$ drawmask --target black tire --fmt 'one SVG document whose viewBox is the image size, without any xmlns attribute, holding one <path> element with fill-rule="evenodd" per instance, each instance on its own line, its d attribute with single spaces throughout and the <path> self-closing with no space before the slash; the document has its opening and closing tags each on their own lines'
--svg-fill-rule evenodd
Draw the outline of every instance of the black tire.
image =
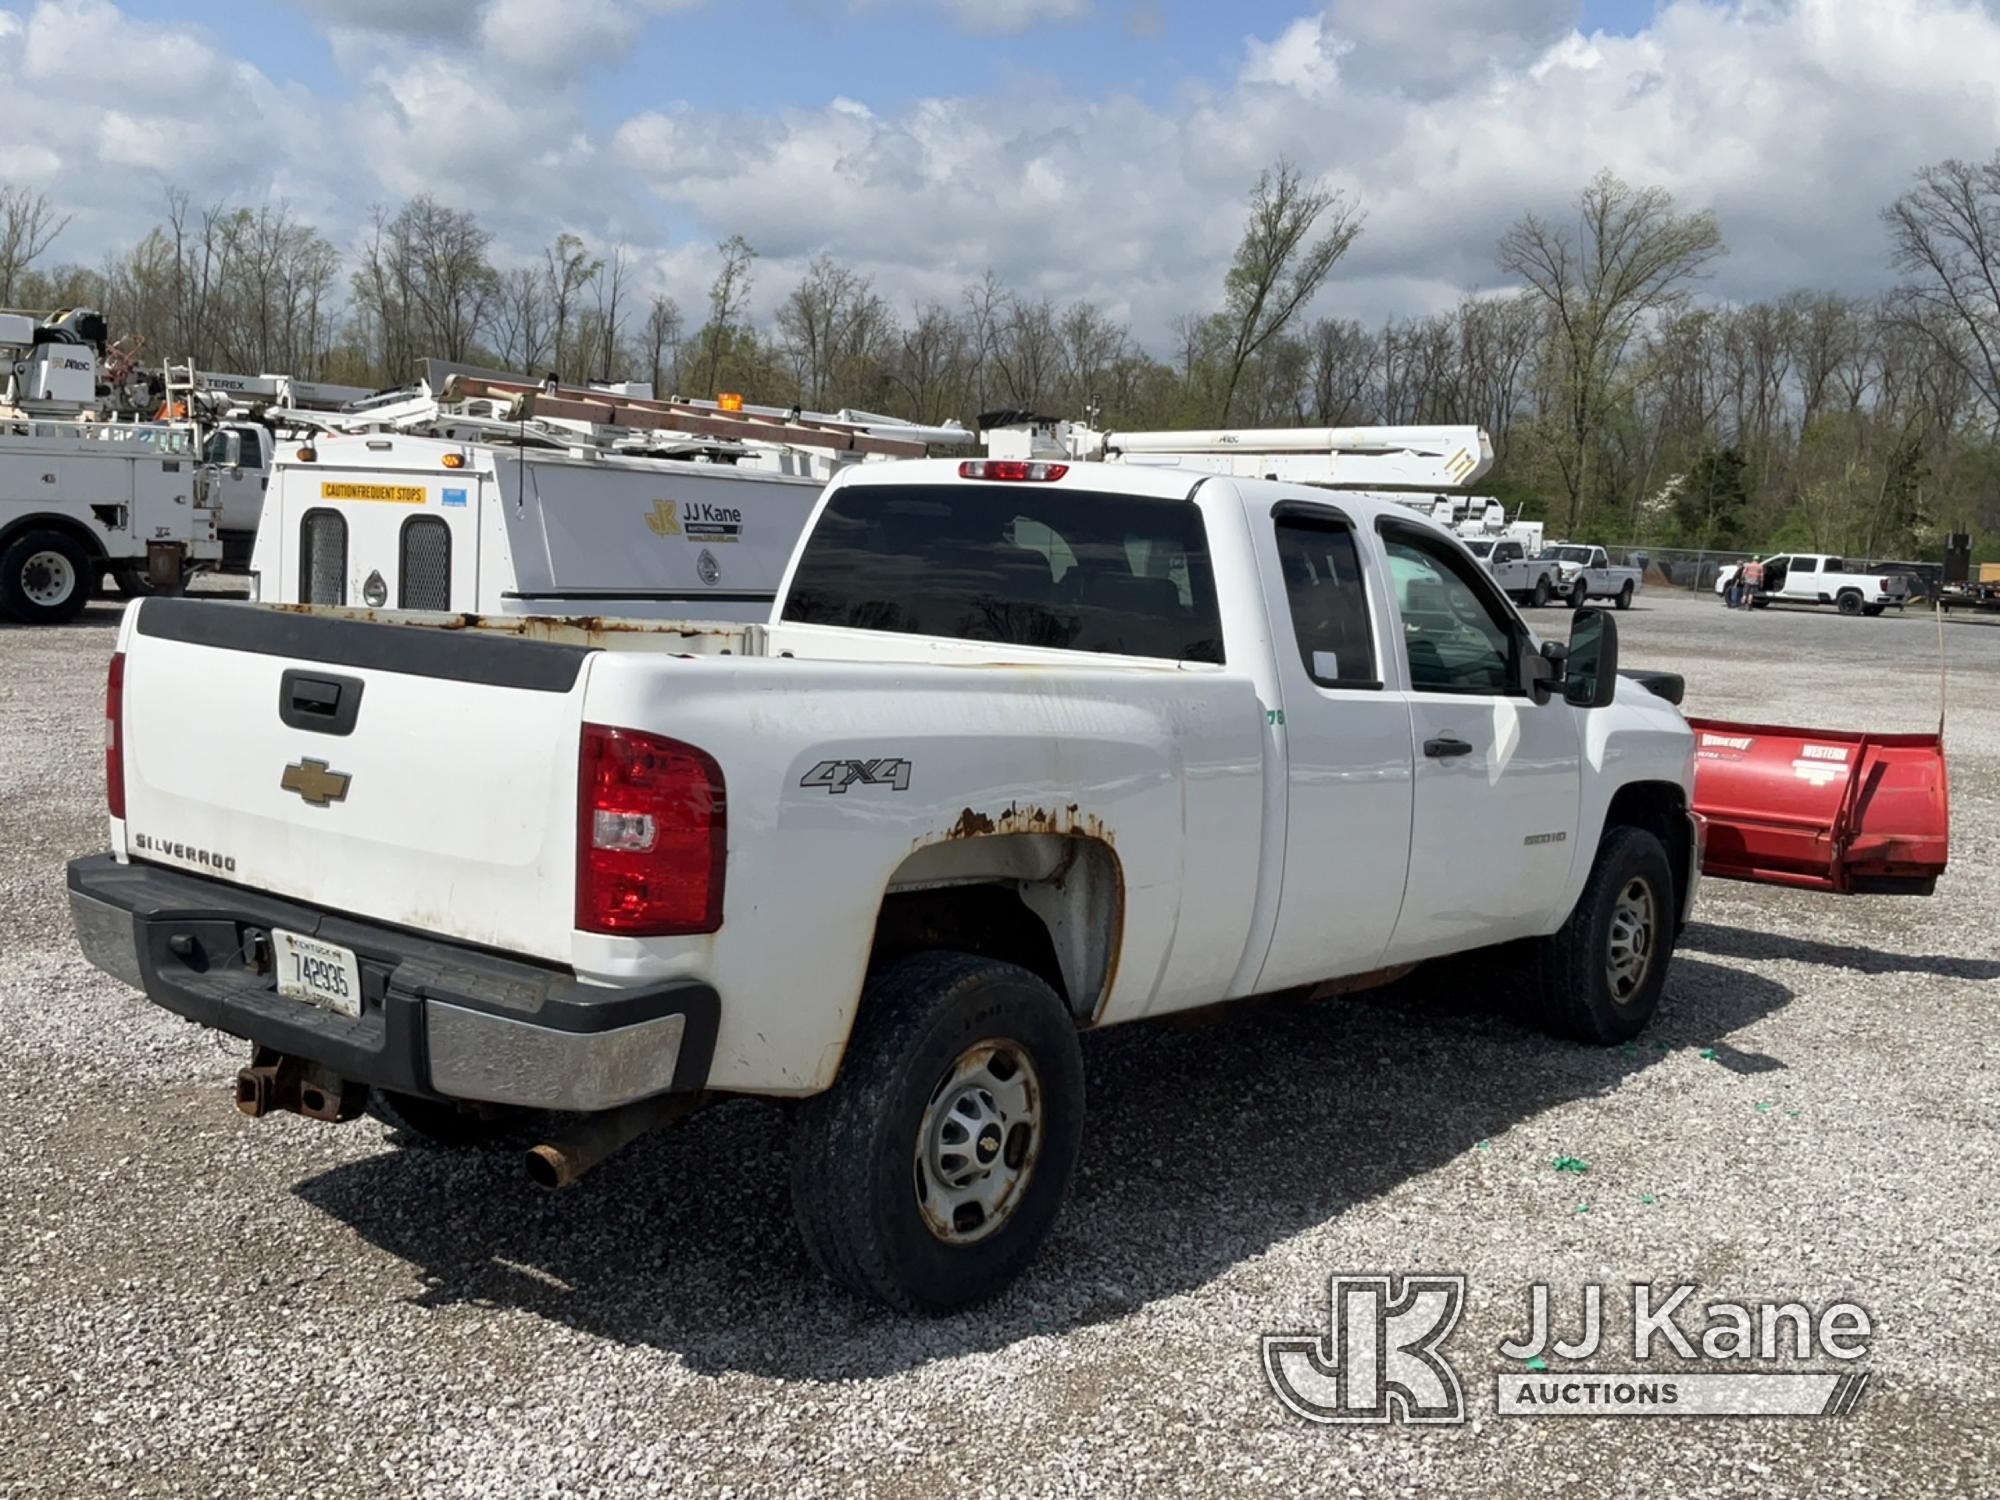
<svg viewBox="0 0 2000 1500">
<path fill-rule="evenodd" d="M 1857 591 L 1849 590 L 1838 594 L 1836 603 L 1839 613 L 1848 616 L 1860 615 L 1863 608 L 1863 599 Z"/>
<path fill-rule="evenodd" d="M 1573 610 L 1584 608 L 1588 601 L 1589 595 L 1589 587 L 1586 579 L 1580 575 L 1571 588 L 1568 598 L 1569 607 Z"/>
<path fill-rule="evenodd" d="M 1635 585 L 1629 578 L 1622 586 L 1616 599 L 1616 608 L 1620 610 L 1628 610 L 1631 606 L 1635 592 Z"/>
<path fill-rule="evenodd" d="M 28 625 L 60 625 L 74 620 L 91 600 L 102 564 L 94 560 L 84 545 L 64 532 L 46 529 L 30 529 L 19 534 L 0 551 L 0 614 Z"/>
<path fill-rule="evenodd" d="M 1549 605 L 1553 597 L 1552 590 L 1547 574 L 1538 575 L 1532 594 L 1533 607 L 1544 608 Z"/>
<path fill-rule="evenodd" d="M 1884 613 L 1886 606 L 1882 604 L 1867 604 L 1862 607 L 1862 614 L 1867 617 L 1879 617 Z"/>
<path fill-rule="evenodd" d="M 147 571 L 142 567 L 121 567 L 112 570 L 111 575 L 115 586 L 120 594 L 128 599 L 151 597 L 159 591 L 153 585 Z"/>
<path fill-rule="evenodd" d="M 454 1102 L 371 1088 L 366 1107 L 369 1114 L 406 1138 L 403 1144 L 414 1142 L 449 1149 L 472 1149 L 518 1145 L 541 1116 L 541 1112 L 509 1106 Z"/>
<path fill-rule="evenodd" d="M 833 1088 L 802 1103 L 795 1125 L 790 1184 L 796 1220 L 810 1258 L 827 1276 L 848 1289 L 910 1313 L 941 1314 L 997 1295 L 1028 1266 L 1053 1223 L 1069 1184 L 1081 1139 L 1084 1088 L 1081 1054 L 1073 1019 L 1047 982 L 1017 966 L 958 952 L 925 952 L 894 961 L 872 975 Z M 994 1064 L 1026 1065 L 1026 1097 L 1034 1102 L 1039 1080 L 1039 1128 L 1020 1120 L 1021 1109 L 995 1114 L 995 1096 L 969 1081 L 957 1087 L 965 1112 L 952 1103 L 955 1070 L 990 1040 L 1005 1044 Z M 918 1194 L 943 1209 L 950 1185 L 931 1174 L 938 1161 L 984 1185 L 998 1172 L 1013 1172 L 1004 1211 L 935 1230 Z M 981 1172 L 974 1156 L 925 1154 L 920 1144 L 929 1128 L 934 1146 L 961 1116 L 980 1126 L 975 1138 L 958 1129 L 968 1152 L 992 1150 L 992 1166 Z"/>
<path fill-rule="evenodd" d="M 1656 1010 L 1677 935 L 1677 894 L 1666 851 L 1651 832 L 1620 825 L 1606 830 L 1588 879 L 1569 918 L 1557 933 L 1532 945 L 1526 956 L 1526 998 L 1532 1022 L 1550 1033 L 1575 1040 L 1609 1045 L 1629 1040 L 1642 1032 Z M 1650 933 L 1645 946 L 1646 961 L 1632 988 L 1620 998 L 1611 979 L 1614 924 L 1622 898 L 1636 881 L 1646 886 L 1651 903 Z"/>
</svg>

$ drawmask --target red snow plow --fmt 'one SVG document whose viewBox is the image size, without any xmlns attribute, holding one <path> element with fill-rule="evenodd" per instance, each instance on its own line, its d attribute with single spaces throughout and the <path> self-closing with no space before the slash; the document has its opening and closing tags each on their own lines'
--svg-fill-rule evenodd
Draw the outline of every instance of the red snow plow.
<svg viewBox="0 0 2000 1500">
<path fill-rule="evenodd" d="M 1931 895 L 1948 859 L 1948 786 L 1941 733 L 1879 734 L 1810 730 L 1689 718 L 1697 740 L 1695 810 L 1708 821 L 1702 871 L 1708 876 L 1845 894 Z"/>
</svg>

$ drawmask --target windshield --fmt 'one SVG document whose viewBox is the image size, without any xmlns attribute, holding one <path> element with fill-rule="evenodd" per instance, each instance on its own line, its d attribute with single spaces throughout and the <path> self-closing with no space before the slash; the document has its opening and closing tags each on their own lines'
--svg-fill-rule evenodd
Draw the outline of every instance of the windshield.
<svg viewBox="0 0 2000 1500">
<path fill-rule="evenodd" d="M 1490 541 L 1469 541 L 1464 544 L 1476 556 L 1484 558 L 1490 556 L 1495 544 Z"/>
<path fill-rule="evenodd" d="M 1593 549 L 1586 546 L 1558 546 L 1546 550 L 1541 556 L 1543 560 L 1587 564 L 1592 560 Z"/>
</svg>

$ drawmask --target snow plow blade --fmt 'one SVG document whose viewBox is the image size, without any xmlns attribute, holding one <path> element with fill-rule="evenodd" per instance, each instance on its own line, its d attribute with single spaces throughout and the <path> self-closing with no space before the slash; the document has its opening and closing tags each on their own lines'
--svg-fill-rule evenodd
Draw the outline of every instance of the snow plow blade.
<svg viewBox="0 0 2000 1500">
<path fill-rule="evenodd" d="M 1707 820 L 1703 875 L 1843 894 L 1931 895 L 1948 861 L 1948 776 L 1940 733 L 1883 735 L 1811 730 L 1690 718 L 1697 740 L 1695 810 Z"/>
</svg>

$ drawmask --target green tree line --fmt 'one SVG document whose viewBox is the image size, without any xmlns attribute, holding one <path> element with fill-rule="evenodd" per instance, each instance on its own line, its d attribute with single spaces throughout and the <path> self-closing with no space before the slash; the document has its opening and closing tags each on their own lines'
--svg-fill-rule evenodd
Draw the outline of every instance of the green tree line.
<svg viewBox="0 0 2000 1500">
<path fill-rule="evenodd" d="M 1929 166 L 1883 214 L 1889 291 L 1858 299 L 1806 287 L 1762 302 L 1726 303 L 1699 294 L 1726 242 L 1713 214 L 1683 210 L 1666 191 L 1599 174 L 1559 216 L 1522 215 L 1494 247 L 1504 289 L 1428 315 L 1372 323 L 1311 313 L 1366 224 L 1363 207 L 1281 160 L 1250 184 L 1241 240 L 1211 304 L 1174 320 L 1171 347 L 1150 351 L 1098 303 L 1029 296 L 989 271 L 952 298 L 895 305 L 863 274 L 828 254 L 815 258 L 761 321 L 749 309 L 765 267 L 740 235 L 717 243 L 713 284 L 698 307 L 641 287 L 631 252 L 562 233 L 536 257 L 504 256 L 475 215 L 427 195 L 375 213 L 349 253 L 282 203 L 204 206 L 170 191 L 161 221 L 136 244 L 91 266 L 53 261 L 67 218 L 40 192 L 0 187 L 0 306 L 98 306 L 143 359 L 386 387 L 407 382 L 424 355 L 586 380 L 649 379 L 662 395 L 741 391 L 757 402 L 877 411 L 931 421 L 1020 407 L 1128 428 L 1478 422 L 1492 433 L 1499 461 L 1483 487 L 1567 535 L 1710 548 L 1781 547 L 1929 558 L 1949 530 L 2000 531 L 2000 153 L 1992 161 Z"/>
</svg>

